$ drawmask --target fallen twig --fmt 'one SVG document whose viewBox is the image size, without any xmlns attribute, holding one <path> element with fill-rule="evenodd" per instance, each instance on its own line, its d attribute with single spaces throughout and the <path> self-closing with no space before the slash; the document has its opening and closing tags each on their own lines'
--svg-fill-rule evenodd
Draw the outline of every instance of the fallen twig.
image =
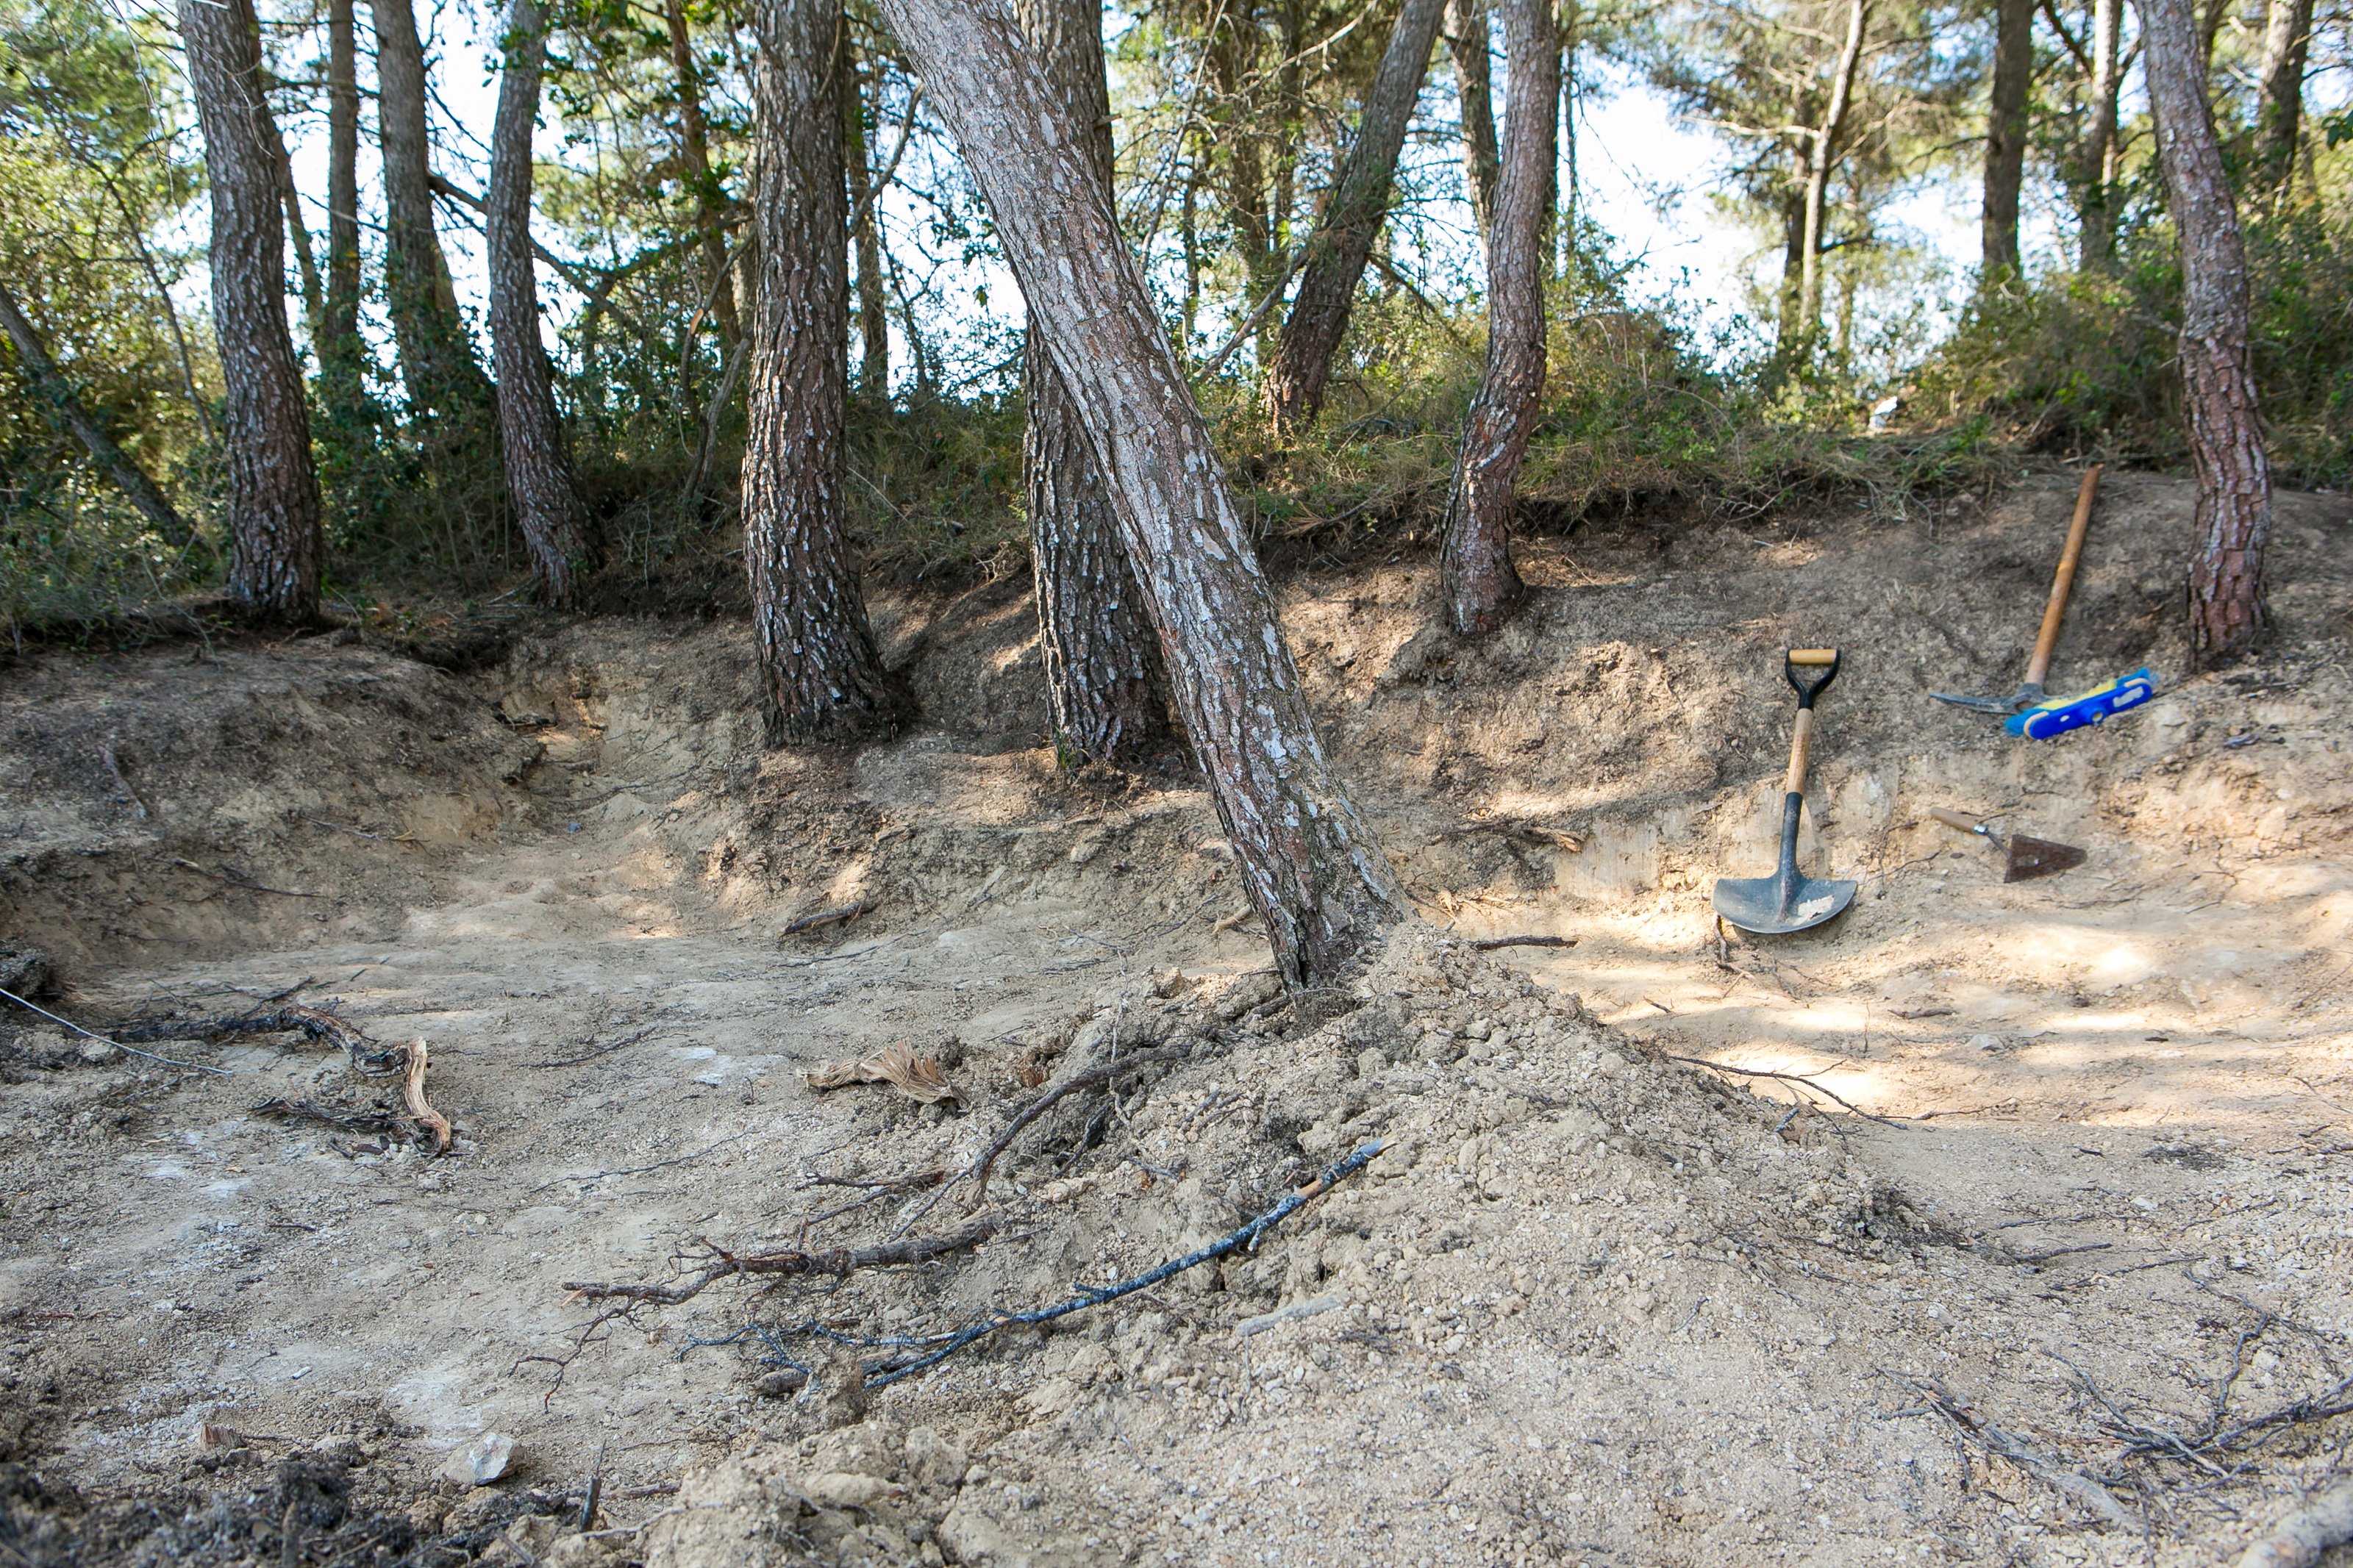
<svg viewBox="0 0 2353 1568">
<path fill-rule="evenodd" d="M 0 996 L 56 1023 L 80 1036 L 140 1058 L 175 1067 L 218 1076 L 233 1076 L 229 1069 L 201 1064 L 191 1063 L 140 1049 L 88 1029 L 44 1008 L 10 991 L 0 989 Z"/>
<path fill-rule="evenodd" d="M 321 897 L 320 893 L 280 889 L 264 885 L 235 868 L 225 865 L 216 869 L 209 869 L 185 858 L 175 857 L 173 863 L 175 867 L 218 880 L 242 890 L 282 896 L 310 899 Z"/>
<path fill-rule="evenodd" d="M 1171 1259 L 1140 1275 L 1103 1287 L 1083 1287 L 1071 1299 L 1024 1313 L 1002 1313 L 945 1337 L 937 1348 L 913 1359 L 869 1370 L 863 1384 L 869 1389 L 885 1386 L 929 1368 L 971 1344 L 1008 1327 L 1034 1326 L 1146 1289 L 1194 1267 L 1222 1258 L 1245 1247 L 1254 1247 L 1264 1233 L 1345 1178 L 1359 1172 L 1387 1146 L 1387 1140 L 1375 1140 L 1324 1170 L 1307 1185 L 1286 1194 L 1279 1203 L 1233 1232 L 1178 1258 Z"/>
<path fill-rule="evenodd" d="M 1868 1112 L 1812 1079 L 1800 1075 L 1767 1069 L 1737 1068 L 1698 1058 L 1669 1054 L 1668 1059 L 1703 1068 L 1730 1076 L 1768 1079 L 1799 1084 L 1824 1096 L 1855 1115 L 1883 1125 L 1900 1128 L 1904 1125 L 1901 1121 Z"/>
<path fill-rule="evenodd" d="M 171 1017 L 132 1023 L 118 1027 L 117 1036 L 135 1039 L 218 1039 L 238 1035 L 300 1032 L 313 1040 L 344 1050 L 354 1069 L 365 1076 L 385 1077 L 407 1069 L 408 1047 L 382 1047 L 353 1026 L 325 1008 L 292 1004 L 208 1020 L 184 1020 Z"/>
<path fill-rule="evenodd" d="M 799 935 L 838 923 L 848 923 L 871 909 L 871 901 L 862 898 L 843 905 L 814 913 L 791 921 L 779 931 L 779 938 Z"/>
<path fill-rule="evenodd" d="M 448 1121 L 428 1103 L 424 1090 L 429 1055 L 426 1041 L 418 1039 L 409 1045 L 407 1065 L 403 1089 L 404 1100 L 417 1121 L 434 1134 L 437 1153 L 448 1152 L 452 1138 L 452 1130 Z"/>
<path fill-rule="evenodd" d="M 1017 1114 L 996 1141 L 959 1175 L 942 1185 L 941 1194 L 968 1174 L 975 1184 L 967 1212 L 976 1210 L 985 1201 L 989 1173 L 995 1162 L 1029 1126 L 1062 1100 L 1081 1089 L 1105 1086 L 1120 1073 L 1151 1066 L 1181 1061 L 1190 1055 L 1193 1045 L 1189 1042 L 1139 1051 L 1088 1067 L 1046 1090 Z"/>
<path fill-rule="evenodd" d="M 327 1105 L 312 1100 L 290 1097 L 275 1097 L 259 1101 L 250 1108 L 252 1114 L 275 1120 L 303 1120 L 318 1121 L 354 1134 L 390 1134 L 408 1138 L 422 1131 L 413 1119 L 381 1107 Z M 272 1222 L 309 1231 L 316 1227 L 284 1222 Z"/>
<path fill-rule="evenodd" d="M 2121 1502 L 2104 1486 L 2081 1472 L 2031 1448 L 2021 1439 L 2000 1427 L 1932 1376 L 1898 1377 L 1926 1401 L 1927 1408 L 1947 1419 L 1960 1436 L 2092 1510 L 2111 1523 L 2129 1529 L 2135 1521 Z"/>
<path fill-rule="evenodd" d="M 2353 1540 L 2353 1479 L 2342 1480 L 2308 1504 L 2287 1516 L 2264 1536 L 2251 1544 L 2239 1560 L 2238 1568 L 2315 1568 L 2328 1549 Z"/>
<path fill-rule="evenodd" d="M 1554 935 L 1527 934 L 1473 940 L 1469 945 L 1475 951 L 1487 952 L 1514 947 L 1566 948 L 1575 946 L 1578 939 Z"/>
<path fill-rule="evenodd" d="M 642 1040 L 656 1031 L 658 1026 L 649 1026 L 628 1036 L 575 1057 L 526 1064 L 533 1068 L 554 1068 L 579 1065 L 614 1052 Z"/>
<path fill-rule="evenodd" d="M 996 1232 L 1000 1222 L 993 1216 L 983 1216 L 945 1234 L 882 1243 L 873 1247 L 783 1251 L 739 1256 L 713 1247 L 718 1261 L 683 1280 L 669 1285 L 567 1281 L 564 1288 L 586 1300 L 620 1300 L 638 1303 L 675 1305 L 690 1300 L 716 1280 L 733 1277 L 829 1275 L 839 1279 L 860 1269 L 918 1264 L 979 1244 Z"/>
</svg>

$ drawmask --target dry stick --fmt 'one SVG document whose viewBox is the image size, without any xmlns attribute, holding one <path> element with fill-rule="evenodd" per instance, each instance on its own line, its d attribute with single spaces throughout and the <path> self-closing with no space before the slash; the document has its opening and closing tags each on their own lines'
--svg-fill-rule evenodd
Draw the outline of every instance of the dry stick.
<svg viewBox="0 0 2353 1568">
<path fill-rule="evenodd" d="M 2308 1505 L 2289 1515 L 2263 1537 L 2250 1544 L 2239 1560 L 2237 1568 L 2315 1568 L 2329 1548 L 2353 1540 L 2353 1480 L 2342 1480 Z"/>
<path fill-rule="evenodd" d="M 781 938 L 805 933 L 832 924 L 848 922 L 866 911 L 870 906 L 869 900 L 860 899 L 847 904 L 802 917 L 786 924 L 778 933 Z"/>
<path fill-rule="evenodd" d="M 417 1121 L 434 1133 L 437 1153 L 447 1153 L 452 1140 L 452 1130 L 448 1121 L 428 1103 L 424 1090 L 429 1054 L 426 1042 L 420 1038 L 410 1043 L 403 1091 L 405 1102 Z"/>
<path fill-rule="evenodd" d="M 1902 1128 L 1903 1121 L 1866 1111 L 1810 1079 L 1799 1075 L 1770 1070 L 1731 1067 L 1703 1058 L 1670 1054 L 1668 1059 L 1703 1068 L 1721 1073 L 1751 1078 L 1765 1078 L 1800 1084 L 1823 1095 L 1857 1116 L 1886 1126 Z"/>
<path fill-rule="evenodd" d="M 345 1050 L 354 1069 L 364 1076 L 384 1077 L 406 1070 L 409 1048 L 402 1047 L 383 1047 L 351 1024 L 329 1011 L 299 1004 L 208 1020 L 176 1022 L 168 1019 L 126 1026 L 117 1032 L 131 1038 L 196 1038 L 213 1040 L 235 1035 L 299 1032 L 311 1039 Z"/>
<path fill-rule="evenodd" d="M 1182 1060 L 1190 1055 L 1192 1046 L 1185 1044 L 1139 1052 L 1090 1067 L 1041 1094 L 1015 1116 L 1005 1131 L 975 1163 L 940 1188 L 942 1193 L 969 1173 L 974 1181 L 974 1191 L 966 1212 L 977 1210 L 985 1200 L 988 1177 L 994 1163 L 1029 1125 L 1059 1101 L 1080 1089 L 1107 1085 L 1117 1074 L 1130 1069 Z"/>
<path fill-rule="evenodd" d="M 83 1037 L 134 1056 L 164 1064 L 219 1076 L 234 1076 L 228 1069 L 183 1061 L 140 1049 L 96 1033 L 47 1010 L 10 991 L 0 989 L 0 995 Z"/>
<path fill-rule="evenodd" d="M 587 1300 L 617 1300 L 662 1305 L 682 1304 L 719 1279 L 733 1277 L 830 1275 L 839 1279 L 860 1269 L 919 1264 L 981 1243 L 997 1231 L 1000 1222 L 993 1216 L 970 1221 L 957 1230 L 940 1235 L 888 1242 L 869 1247 L 798 1250 L 737 1256 L 714 1248 L 720 1261 L 683 1281 L 670 1285 L 565 1282 L 565 1289 Z"/>
<path fill-rule="evenodd" d="M 1287 1194 L 1281 1202 L 1233 1232 L 1193 1252 L 1164 1263 L 1141 1275 L 1103 1287 L 1081 1287 L 1078 1294 L 1061 1302 L 1027 1312 L 999 1315 L 952 1335 L 937 1349 L 909 1362 L 872 1371 L 863 1381 L 868 1389 L 882 1387 L 925 1370 L 971 1344 L 1005 1328 L 1037 1325 L 1146 1289 L 1194 1267 L 1224 1257 L 1246 1246 L 1254 1248 L 1263 1234 L 1314 1198 L 1362 1169 L 1388 1146 L 1388 1140 L 1375 1140 L 1324 1171 L 1308 1184 Z"/>
<path fill-rule="evenodd" d="M 248 891 L 299 898 L 319 898 L 320 893 L 280 889 L 264 885 L 253 879 L 248 875 L 225 867 L 218 870 L 210 870 L 183 858 L 174 858 L 173 864 L 177 868 L 222 881 L 229 886 Z"/>
<path fill-rule="evenodd" d="M 554 1068 L 578 1065 L 614 1052 L 638 1042 L 656 1031 L 659 1025 L 647 1026 L 628 1036 L 575 1057 L 526 1064 L 533 1068 Z"/>
<path fill-rule="evenodd" d="M 1961 1436 L 2084 1505 L 2119 1527 L 2130 1528 L 2135 1522 L 2122 1503 L 2100 1483 L 2055 1459 L 2039 1453 L 1995 1425 L 1933 1377 L 1899 1378 L 1927 1401 L 1928 1408 L 1948 1419 Z"/>
<path fill-rule="evenodd" d="M 1470 944 L 1473 951 L 1487 952 L 1514 947 L 1567 948 L 1576 945 L 1578 939 L 1560 936 L 1530 934 L 1473 940 Z"/>
</svg>

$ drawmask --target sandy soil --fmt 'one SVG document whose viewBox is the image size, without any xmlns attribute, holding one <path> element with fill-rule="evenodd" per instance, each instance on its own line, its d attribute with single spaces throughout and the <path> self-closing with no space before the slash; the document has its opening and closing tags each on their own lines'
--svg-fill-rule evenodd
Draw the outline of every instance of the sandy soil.
<svg viewBox="0 0 2353 1568">
<path fill-rule="evenodd" d="M 1888 523 L 1832 514 L 1795 531 L 1609 532 L 1530 545 L 1531 605 L 1482 648 L 1425 633 L 1431 574 L 1415 560 L 1299 578 L 1284 611 L 1320 715 L 1423 917 L 1345 987 L 1284 1004 L 1239 911 L 1212 813 L 1174 760 L 1145 776 L 1056 780 L 1018 587 L 880 606 L 927 721 L 863 752 L 762 753 L 742 628 L 715 623 L 512 624 L 433 668 L 353 637 L 33 660 L 0 675 L 0 933 L 55 953 L 75 1020 L 211 1016 L 299 984 L 384 1043 L 428 1042 L 432 1099 L 458 1126 L 450 1156 L 252 1110 L 273 1095 L 370 1104 L 384 1090 L 292 1035 L 144 1046 L 228 1078 L 123 1057 L 13 1013 L 1 1044 L 0 1541 L 27 1561 L 758 1563 L 2211 1563 L 2343 1469 L 2353 1300 L 2353 987 L 2348 508 L 2333 497 L 2283 497 L 2272 650 L 2236 670 L 2186 679 L 2169 566 L 2187 551 L 2188 491 L 2153 477 L 2110 480 L 2053 681 L 2081 687 L 2147 662 L 2167 678 L 2158 704 L 2101 731 L 2028 744 L 1924 694 L 2015 684 L 2074 486 L 2054 474 L 1997 501 Z M 603 1324 L 565 1282 L 660 1279 L 708 1255 L 934 1234 L 965 1223 L 970 1191 L 841 1185 L 965 1165 L 1033 1095 L 1114 1052 L 1182 1057 L 1047 1115 L 992 1173 L 993 1239 L 926 1265 L 759 1290 L 739 1279 Z M 1714 878 L 1767 870 L 1789 711 L 1778 650 L 1827 641 L 1848 654 L 1822 714 L 1804 856 L 1863 889 L 1836 925 L 1774 942 L 1721 938 L 1707 907 Z M 857 1398 L 828 1340 L 920 1333 L 1139 1271 L 1229 1231 L 1356 1146 L 1385 1152 L 1247 1252 Z M 884 1085 L 812 1092 L 805 1071 L 902 1040 L 940 1060 L 972 1105 L 920 1107 Z M 1925 818 L 1939 804 L 2088 849 L 2081 869 L 2005 887 L 1993 854 Z M 437 1473 L 490 1432 L 514 1441 L 507 1474 L 473 1490 Z M 871 912 L 811 935 L 779 935 L 792 918 L 863 898 Z M 1469 952 L 1472 937 L 1573 936 L 1575 948 Z M 599 1531 L 571 1528 L 601 1452 Z"/>
</svg>

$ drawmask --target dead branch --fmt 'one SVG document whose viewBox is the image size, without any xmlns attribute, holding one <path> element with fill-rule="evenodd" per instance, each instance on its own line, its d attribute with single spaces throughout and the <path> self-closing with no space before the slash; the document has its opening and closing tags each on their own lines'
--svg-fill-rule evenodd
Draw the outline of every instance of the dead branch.
<svg viewBox="0 0 2353 1568">
<path fill-rule="evenodd" d="M 969 1173 L 975 1184 L 967 1213 L 977 1209 L 985 1200 L 988 1176 L 995 1162 L 1029 1126 L 1062 1100 L 1082 1089 L 1105 1087 L 1119 1074 L 1153 1066 L 1181 1061 L 1191 1054 L 1191 1042 L 1140 1051 L 1088 1067 L 1043 1092 L 1015 1116 L 997 1140 L 956 1180 Z M 954 1179 L 942 1186 L 942 1193 L 955 1184 Z"/>
<path fill-rule="evenodd" d="M 2328 1549 L 2353 1540 L 2353 1480 L 2341 1480 L 2312 1502 L 2287 1516 L 2267 1534 L 2251 1544 L 2239 1560 L 2238 1568 L 2316 1568 Z"/>
<path fill-rule="evenodd" d="M 1271 1208 L 1228 1235 L 1182 1257 L 1169 1260 L 1140 1275 L 1103 1287 L 1080 1287 L 1077 1294 L 1062 1301 L 1027 1312 L 1000 1314 L 950 1335 L 934 1336 L 938 1347 L 919 1357 L 871 1369 L 863 1383 L 868 1389 L 881 1387 L 923 1371 L 969 1345 L 1008 1327 L 1033 1326 L 1147 1289 L 1180 1273 L 1247 1247 L 1254 1249 L 1262 1236 L 1306 1204 L 1365 1167 L 1388 1145 L 1387 1140 L 1374 1140 L 1326 1169 L 1306 1185 L 1290 1193 Z"/>
<path fill-rule="evenodd" d="M 2120 1501 L 2106 1488 L 2080 1471 L 2038 1451 L 2001 1428 L 1933 1376 L 1898 1377 L 1926 1401 L 1927 1409 L 1945 1417 L 1963 1438 L 2084 1505 L 2113 1524 L 2129 1529 L 2135 1521 Z"/>
<path fill-rule="evenodd" d="M 638 1042 L 654 1033 L 659 1026 L 648 1026 L 628 1036 L 574 1057 L 526 1064 L 533 1068 L 553 1068 L 579 1065 L 614 1052 Z"/>
<path fill-rule="evenodd" d="M 173 863 L 176 868 L 221 881 L 229 886 L 247 891 L 281 896 L 311 899 L 321 897 L 320 893 L 280 889 L 262 884 L 237 868 L 224 865 L 216 869 L 209 869 L 185 858 L 175 857 Z"/>
<path fill-rule="evenodd" d="M 408 1065 L 408 1047 L 382 1047 L 353 1026 L 327 1009 L 295 1004 L 207 1020 L 170 1017 L 133 1022 L 117 1029 L 118 1037 L 138 1040 L 174 1039 L 216 1040 L 241 1035 L 300 1032 L 313 1040 L 345 1051 L 354 1069 L 365 1076 L 383 1077 L 405 1071 Z"/>
<path fill-rule="evenodd" d="M 121 1040 L 93 1032 L 31 1002 L 11 991 L 0 989 L 0 996 L 63 1026 L 76 1034 L 137 1057 L 163 1064 L 218 1076 L 232 1076 L 228 1069 L 167 1058 L 124 1044 Z"/>
<path fill-rule="evenodd" d="M 803 934 L 831 925 L 853 921 L 871 908 L 871 901 L 861 898 L 849 903 L 801 917 L 789 922 L 779 931 L 779 939 Z"/>
<path fill-rule="evenodd" d="M 447 1153 L 452 1139 L 452 1130 L 448 1121 L 428 1103 L 424 1090 L 429 1054 L 426 1042 L 418 1038 L 408 1047 L 406 1069 L 403 1089 L 404 1100 L 418 1122 L 434 1134 L 437 1153 Z"/>
<path fill-rule="evenodd" d="M 274 1120 L 301 1120 L 317 1121 L 351 1133 L 364 1135 L 385 1134 L 411 1141 L 422 1132 L 413 1119 L 381 1107 L 331 1105 L 307 1099 L 274 1096 L 251 1106 L 251 1114 Z"/>
<path fill-rule="evenodd" d="M 1902 1128 L 1903 1121 L 1866 1111 L 1810 1079 L 1800 1075 L 1765 1069 L 1736 1068 L 1694 1057 L 1668 1054 L 1668 1059 L 1698 1067 L 1729 1076 L 1768 1079 L 1799 1084 L 1822 1095 L 1855 1115 L 1885 1126 Z"/>
<path fill-rule="evenodd" d="M 686 1301 L 719 1279 L 738 1277 L 782 1277 L 828 1275 L 839 1279 L 862 1269 L 919 1264 L 976 1245 L 995 1234 L 1001 1221 L 986 1215 L 948 1233 L 882 1243 L 873 1247 L 783 1251 L 739 1256 L 713 1247 L 716 1261 L 686 1279 L 669 1285 L 588 1282 L 565 1282 L 565 1289 L 586 1300 L 620 1300 L 640 1304 L 674 1305 Z"/>
<path fill-rule="evenodd" d="M 1473 940 L 1470 944 L 1473 951 L 1487 952 L 1515 947 L 1566 948 L 1576 946 L 1577 939 L 1553 935 L 1527 934 Z"/>
</svg>

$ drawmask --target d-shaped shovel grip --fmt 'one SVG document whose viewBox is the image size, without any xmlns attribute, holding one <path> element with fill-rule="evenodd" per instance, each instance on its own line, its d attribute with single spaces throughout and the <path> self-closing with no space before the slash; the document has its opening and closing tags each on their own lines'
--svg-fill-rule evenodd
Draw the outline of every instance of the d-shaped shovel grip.
<svg viewBox="0 0 2353 1568">
<path fill-rule="evenodd" d="M 1833 648 L 1791 649 L 1785 658 L 1785 676 L 1799 697 L 1799 710 L 1785 783 L 1785 797 L 1801 794 L 1807 773 L 1815 700 L 1835 678 L 1841 663 L 1840 650 Z M 1811 680 L 1801 679 L 1800 670 L 1811 673 Z"/>
</svg>

